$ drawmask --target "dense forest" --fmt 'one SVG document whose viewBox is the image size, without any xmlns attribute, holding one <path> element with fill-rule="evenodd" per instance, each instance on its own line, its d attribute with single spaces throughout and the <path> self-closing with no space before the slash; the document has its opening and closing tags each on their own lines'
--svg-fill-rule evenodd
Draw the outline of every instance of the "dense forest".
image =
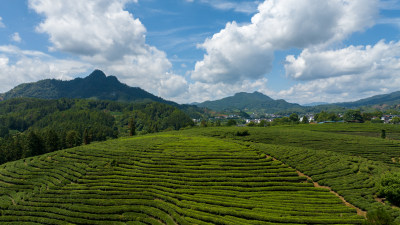
<svg viewBox="0 0 400 225">
<path fill-rule="evenodd" d="M 176 107 L 157 102 L 141 103 L 125 103 L 109 101 L 73 99 L 46 100 L 26 98 L 16 98 L 9 100 L 0 102 L 0 164 L 9 161 L 32 156 L 89 143 L 93 141 L 101 141 L 137 133 L 150 133 L 168 130 L 176 130 L 193 125 L 193 120 L 182 111 Z"/>
</svg>

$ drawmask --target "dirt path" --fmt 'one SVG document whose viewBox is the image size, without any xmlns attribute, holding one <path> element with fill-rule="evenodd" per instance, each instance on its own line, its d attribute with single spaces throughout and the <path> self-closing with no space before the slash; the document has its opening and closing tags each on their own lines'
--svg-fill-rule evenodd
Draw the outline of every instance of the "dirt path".
<svg viewBox="0 0 400 225">
<path fill-rule="evenodd" d="M 386 205 L 385 199 L 377 197 L 378 196 L 375 196 L 375 200 L 383 204 L 384 205 Z M 390 206 L 394 209 L 400 209 L 400 207 L 393 205 Z"/>
<path fill-rule="evenodd" d="M 307 178 L 312 181 L 312 182 L 315 187 L 322 188 L 329 190 L 330 192 L 334 194 L 340 199 L 341 199 L 344 204 L 349 207 L 356 209 L 358 215 L 365 217 L 366 217 L 367 213 L 368 212 L 364 211 L 357 207 L 346 201 L 343 196 L 339 195 L 337 192 L 333 191 L 330 187 L 326 186 L 322 186 L 318 184 L 319 183 L 313 181 L 312 178 L 299 171 L 295 169 L 295 170 L 299 176 L 303 176 Z M 272 158 L 273 161 L 278 161 L 277 159 L 269 155 L 267 155 L 267 158 Z M 293 167 L 292 169 L 294 169 Z"/>
</svg>

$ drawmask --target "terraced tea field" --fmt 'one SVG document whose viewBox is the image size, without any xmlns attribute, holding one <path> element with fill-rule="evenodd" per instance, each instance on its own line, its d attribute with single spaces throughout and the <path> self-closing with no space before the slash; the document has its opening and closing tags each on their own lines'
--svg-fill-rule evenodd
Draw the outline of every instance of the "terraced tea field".
<svg viewBox="0 0 400 225">
<path fill-rule="evenodd" d="M 300 127 L 283 127 L 251 128 L 211 128 L 186 130 L 185 134 L 210 136 L 243 144 L 254 149 L 260 154 L 270 155 L 280 160 L 284 163 L 311 177 L 313 181 L 330 188 L 350 203 L 363 210 L 370 212 L 377 209 L 383 209 L 391 214 L 396 220 L 396 224 L 400 224 L 400 210 L 396 207 L 392 207 L 389 202 L 382 203 L 383 199 L 379 199 L 377 195 L 380 180 L 385 173 L 400 173 L 400 142 L 395 140 L 385 140 L 378 138 L 344 134 L 332 132 L 334 130 L 338 130 L 336 126 L 331 127 L 331 132 L 313 131 L 309 128 L 304 130 Z M 366 123 L 366 127 L 358 126 L 362 130 L 374 128 Z M 244 136 L 236 135 L 242 131 L 247 130 L 248 135 Z M 340 129 L 345 129 L 345 125 L 340 125 Z"/>
<path fill-rule="evenodd" d="M 64 150 L 1 165 L 0 172 L 0 204 L 1 210 L 0 223 L 11 224 L 192 224 L 354 224 L 360 224 L 364 221 L 363 217 L 357 216 L 355 209 L 349 208 L 338 198 L 327 190 L 315 187 L 304 177 L 299 177 L 295 170 L 279 161 L 274 161 L 251 146 L 220 139 L 189 134 L 170 133 L 115 140 Z"/>
</svg>

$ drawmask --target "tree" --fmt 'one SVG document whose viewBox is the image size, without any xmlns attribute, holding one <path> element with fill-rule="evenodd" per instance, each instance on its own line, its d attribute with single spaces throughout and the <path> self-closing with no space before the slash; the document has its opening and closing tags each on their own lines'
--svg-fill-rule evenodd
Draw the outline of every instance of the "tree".
<svg viewBox="0 0 400 225">
<path fill-rule="evenodd" d="M 0 137 L 4 137 L 9 134 L 9 129 L 8 128 L 4 126 L 0 126 Z"/>
<path fill-rule="evenodd" d="M 290 121 L 294 122 L 292 123 L 297 123 L 299 121 L 299 117 L 298 114 L 294 113 L 292 113 L 289 117 Z"/>
<path fill-rule="evenodd" d="M 381 138 L 384 139 L 386 138 L 386 131 L 385 130 L 381 130 Z"/>
<path fill-rule="evenodd" d="M 129 136 L 137 135 L 136 134 L 136 126 L 134 121 L 132 117 L 129 122 Z"/>
<path fill-rule="evenodd" d="M 80 145 L 81 144 L 81 140 L 80 136 L 77 131 L 73 130 L 71 130 L 67 132 L 66 137 L 66 141 L 65 139 L 66 145 L 66 147 L 69 148 L 75 147 Z"/>
<path fill-rule="evenodd" d="M 390 123 L 395 124 L 400 124 L 400 118 L 399 117 L 395 117 L 391 119 Z"/>
<path fill-rule="evenodd" d="M 255 127 L 256 125 L 257 124 L 253 121 L 250 122 L 246 125 L 250 127 Z"/>
<path fill-rule="evenodd" d="M 379 195 L 384 197 L 388 200 L 393 204 L 397 206 L 400 206 L 400 173 L 388 173 L 380 180 L 379 187 Z"/>
<path fill-rule="evenodd" d="M 215 126 L 216 125 L 218 127 L 222 126 L 221 125 L 221 121 L 220 120 L 216 120 Z"/>
<path fill-rule="evenodd" d="M 88 130 L 85 128 L 83 135 L 83 141 L 84 145 L 86 145 L 90 144 L 90 139 Z"/>
<path fill-rule="evenodd" d="M 30 131 L 27 136 L 26 145 L 26 153 L 25 155 L 26 157 L 30 156 L 34 156 L 39 155 L 45 153 L 44 147 L 41 139 L 37 134 L 36 132 L 32 131 Z"/>
<path fill-rule="evenodd" d="M 303 124 L 308 124 L 309 122 L 309 121 L 307 116 L 303 116 L 302 121 Z"/>
<path fill-rule="evenodd" d="M 370 212 L 368 212 L 367 217 L 367 221 L 363 223 L 366 225 L 394 225 L 394 220 L 392 216 L 386 211 L 384 209 L 380 208 L 381 209 L 374 210 Z"/>
<path fill-rule="evenodd" d="M 52 152 L 58 150 L 60 147 L 60 143 L 59 138 L 56 132 L 52 129 L 50 129 L 44 134 L 46 135 L 45 139 L 45 143 L 47 151 L 48 152 Z"/>
<path fill-rule="evenodd" d="M 362 122 L 360 123 L 364 122 L 364 120 L 361 114 L 360 110 L 349 110 L 344 114 L 343 119 L 347 122 Z"/>
<path fill-rule="evenodd" d="M 261 120 L 259 124 L 257 125 L 260 127 L 265 127 L 270 125 L 269 122 L 268 122 L 265 120 Z"/>
<path fill-rule="evenodd" d="M 237 124 L 237 122 L 235 120 L 231 119 L 229 121 L 228 119 L 227 126 L 236 126 Z"/>
<path fill-rule="evenodd" d="M 325 111 L 323 111 L 321 112 L 316 114 L 314 120 L 318 122 L 329 121 L 338 121 L 340 119 L 336 114 L 331 112 L 329 113 Z"/>
</svg>

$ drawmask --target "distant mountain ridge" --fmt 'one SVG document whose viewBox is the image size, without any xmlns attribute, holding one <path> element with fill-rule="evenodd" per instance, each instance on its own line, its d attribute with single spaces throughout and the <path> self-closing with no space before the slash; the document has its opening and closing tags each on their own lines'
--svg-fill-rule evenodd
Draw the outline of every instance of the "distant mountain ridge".
<svg viewBox="0 0 400 225">
<path fill-rule="evenodd" d="M 377 95 L 367 98 L 356 101 L 351 102 L 333 103 L 333 105 L 336 105 L 351 108 L 364 106 L 385 105 L 396 105 L 400 104 L 400 91 L 396 91 L 388 94 Z"/>
<path fill-rule="evenodd" d="M 18 97 L 25 97 L 45 99 L 74 98 L 110 100 L 117 101 L 142 101 L 147 100 L 159 102 L 177 106 L 178 104 L 174 102 L 165 100 L 150 93 L 138 87 L 131 87 L 122 83 L 114 76 L 107 76 L 100 70 L 95 70 L 88 76 L 84 78 L 77 78 L 73 80 L 66 81 L 51 79 L 39 80 L 41 81 L 30 83 L 25 83 L 17 86 L 11 90 L 5 93 L 0 95 L 1 100 L 5 100 Z"/>
<path fill-rule="evenodd" d="M 256 110 L 263 110 L 264 112 L 271 113 L 277 112 L 294 108 L 301 108 L 300 104 L 293 103 L 289 103 L 284 100 L 280 99 L 281 100 L 275 100 L 259 92 L 249 93 L 241 92 L 229 97 L 218 100 L 212 101 L 208 101 L 201 103 L 197 104 L 198 107 L 204 107 L 209 108 L 216 111 L 231 110 L 237 109 L 240 110 L 247 110 L 251 111 Z"/>
<path fill-rule="evenodd" d="M 370 107 L 386 108 L 396 105 L 400 105 L 400 91 L 370 97 L 351 102 L 345 102 L 329 104 L 319 103 L 308 104 L 303 106 L 295 103 L 290 103 L 281 99 L 275 100 L 259 92 L 247 93 L 243 92 L 237 93 L 233 96 L 227 97 L 222 99 L 200 103 L 191 103 L 196 106 L 182 105 L 156 96 L 138 87 L 131 87 L 122 83 L 114 76 L 107 76 L 100 70 L 95 70 L 88 76 L 84 78 L 77 78 L 73 80 L 67 81 L 52 79 L 46 79 L 31 83 L 27 83 L 21 84 L 9 91 L 0 95 L 0 101 L 14 98 L 23 97 L 46 99 L 73 98 L 106 100 L 132 102 L 154 101 L 167 104 L 181 108 L 195 118 L 199 117 L 199 109 L 194 106 L 208 108 L 215 111 L 228 111 L 237 110 L 259 112 L 270 113 L 287 112 L 310 113 L 341 108 L 340 110 L 347 108 Z"/>
</svg>

